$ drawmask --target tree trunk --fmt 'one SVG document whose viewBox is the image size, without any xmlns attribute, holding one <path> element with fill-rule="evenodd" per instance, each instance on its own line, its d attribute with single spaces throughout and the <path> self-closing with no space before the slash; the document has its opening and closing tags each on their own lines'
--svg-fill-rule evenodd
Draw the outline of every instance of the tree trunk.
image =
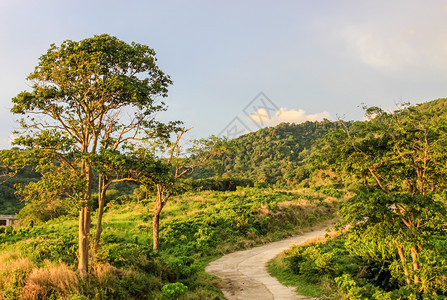
<svg viewBox="0 0 447 300">
<path fill-rule="evenodd" d="M 411 285 L 411 281 L 408 269 L 406 265 L 406 260 L 403 251 L 402 247 L 401 247 L 397 241 L 395 241 L 395 243 L 397 247 L 398 252 L 401 262 L 404 272 L 406 279 L 407 284 L 410 285 Z"/>
<path fill-rule="evenodd" d="M 105 200 L 106 190 L 107 179 L 100 175 L 99 178 L 99 182 L 98 203 L 98 209 L 97 224 L 96 229 L 94 246 L 95 256 L 98 253 L 101 235 L 103 230 L 102 227 L 102 221 L 103 217 Z"/>
<path fill-rule="evenodd" d="M 159 224 L 160 214 L 161 210 L 158 210 L 158 213 L 156 210 L 153 219 L 153 249 L 154 251 L 158 251 L 159 249 Z"/>
<path fill-rule="evenodd" d="M 418 255 L 418 251 L 415 247 L 411 249 L 411 253 L 413 262 L 413 270 L 415 271 L 414 278 L 414 284 L 416 284 L 416 285 L 420 283 L 420 279 L 418 275 L 417 274 L 418 269 L 419 271 Z"/>
<path fill-rule="evenodd" d="M 159 221 L 162 208 L 163 198 L 163 188 L 161 184 L 157 184 L 157 196 L 154 210 L 153 225 L 153 250 L 158 252 L 159 248 Z"/>
<path fill-rule="evenodd" d="M 79 215 L 79 249 L 78 268 L 78 272 L 81 277 L 85 278 L 88 274 L 89 242 L 89 234 L 91 221 L 90 214 L 88 207 L 81 207 Z"/>
<path fill-rule="evenodd" d="M 157 197 L 155 206 L 154 210 L 153 225 L 153 250 L 155 251 L 159 250 L 159 221 L 161 212 L 163 208 L 169 199 L 170 194 L 168 191 L 165 195 L 164 190 L 164 188 L 162 184 L 157 184 Z"/>
<path fill-rule="evenodd" d="M 84 278 L 88 276 L 89 254 L 89 237 L 91 221 L 90 211 L 89 204 L 90 206 L 91 195 L 92 175 L 93 177 L 92 169 L 90 165 L 84 161 L 82 162 L 85 176 L 87 182 L 84 197 L 85 202 L 80 210 L 79 217 L 79 234 L 78 238 L 79 248 L 78 273 Z"/>
<path fill-rule="evenodd" d="M 362 172 L 361 174 L 363 181 L 363 185 L 364 187 L 368 186 L 367 176 L 366 172 Z"/>
<path fill-rule="evenodd" d="M 380 179 L 379 176 L 376 175 L 373 169 L 374 168 L 368 167 L 368 169 L 380 187 L 385 193 L 389 194 L 389 192 L 388 188 L 384 185 L 383 184 Z"/>
</svg>

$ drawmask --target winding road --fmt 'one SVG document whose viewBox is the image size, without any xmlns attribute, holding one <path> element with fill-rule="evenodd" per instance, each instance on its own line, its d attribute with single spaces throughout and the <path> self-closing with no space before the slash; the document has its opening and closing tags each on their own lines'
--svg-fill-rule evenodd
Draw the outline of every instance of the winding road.
<svg viewBox="0 0 447 300">
<path fill-rule="evenodd" d="M 222 279 L 221 288 L 226 298 L 230 300 L 254 300 L 275 299 L 279 300 L 298 299 L 309 299 L 306 297 L 297 295 L 294 288 L 283 286 L 275 277 L 274 279 L 268 272 L 265 264 L 283 251 L 295 244 L 299 244 L 310 238 L 324 236 L 328 226 L 324 228 L 305 233 L 283 240 L 247 250 L 235 252 L 224 256 L 219 259 L 212 262 L 206 267 L 205 271 L 210 274 L 218 276 Z"/>
</svg>

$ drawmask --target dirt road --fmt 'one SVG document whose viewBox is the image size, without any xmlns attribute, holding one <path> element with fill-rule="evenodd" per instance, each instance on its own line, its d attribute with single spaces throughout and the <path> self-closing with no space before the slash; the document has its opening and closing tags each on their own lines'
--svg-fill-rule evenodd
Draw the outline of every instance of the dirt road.
<svg viewBox="0 0 447 300">
<path fill-rule="evenodd" d="M 274 299 L 280 300 L 295 299 L 307 299 L 306 297 L 297 295 L 294 288 L 286 287 L 280 284 L 278 280 L 270 276 L 266 267 L 267 262 L 294 244 L 299 244 L 305 241 L 306 239 L 325 235 L 326 228 L 323 228 L 289 238 L 284 240 L 247 250 L 235 252 L 224 256 L 217 260 L 210 263 L 205 270 L 210 274 L 218 276 L 222 279 L 222 290 L 226 298 L 230 300 L 246 300 L 251 299 L 255 300 Z"/>
</svg>

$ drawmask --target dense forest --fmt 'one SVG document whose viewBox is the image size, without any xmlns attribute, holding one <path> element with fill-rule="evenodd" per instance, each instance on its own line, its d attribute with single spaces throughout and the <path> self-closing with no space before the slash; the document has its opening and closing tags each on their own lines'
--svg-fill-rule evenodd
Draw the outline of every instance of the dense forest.
<svg viewBox="0 0 447 300">
<path fill-rule="evenodd" d="M 282 123 L 274 127 L 263 128 L 257 131 L 246 134 L 231 141 L 232 146 L 229 151 L 219 156 L 214 157 L 208 162 L 207 166 L 191 175 L 195 178 L 204 177 L 241 177 L 249 179 L 260 184 L 292 187 L 298 184 L 308 177 L 310 171 L 305 164 L 305 161 L 313 144 L 320 138 L 336 127 L 336 123 L 326 120 L 323 121 L 307 122 L 299 124 Z"/>
<path fill-rule="evenodd" d="M 18 185 L 25 185 L 33 181 L 37 181 L 40 179 L 41 175 L 34 170 L 32 166 L 28 166 L 16 172 L 14 172 L 14 176 L 10 176 L 9 170 L 4 170 L 3 174 L 8 174 L 8 176 L 4 176 L 0 180 L 1 180 L 0 189 L 0 214 L 4 214 L 7 215 L 12 214 L 16 214 L 24 207 L 24 203 L 19 198 L 16 194 Z M 12 150 L 2 150 L 2 156 L 7 155 Z"/>
</svg>

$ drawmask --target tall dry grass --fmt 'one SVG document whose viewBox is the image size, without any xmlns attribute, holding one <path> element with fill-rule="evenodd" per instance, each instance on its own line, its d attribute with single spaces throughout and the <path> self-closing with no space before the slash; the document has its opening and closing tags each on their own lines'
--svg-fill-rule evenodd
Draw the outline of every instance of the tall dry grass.
<svg viewBox="0 0 447 300">
<path fill-rule="evenodd" d="M 28 277 L 22 292 L 22 297 L 25 299 L 35 300 L 42 299 L 48 299 L 50 295 L 56 296 L 60 299 L 64 299 L 70 295 L 80 293 L 80 288 L 78 275 L 65 264 L 61 263 L 56 265 L 49 262 L 46 262 L 44 267 L 40 268 L 34 268 Z"/>
<path fill-rule="evenodd" d="M 22 286 L 23 286 L 28 275 L 35 266 L 33 262 L 29 259 L 23 256 L 17 251 L 10 252 L 0 253 L 0 299 L 5 299 L 17 297 L 19 296 Z"/>
<path fill-rule="evenodd" d="M 107 263 L 106 264 L 96 265 L 93 268 L 93 275 L 97 278 L 99 285 L 105 287 L 109 285 L 113 282 L 119 277 L 123 275 L 123 271 L 118 269 L 111 265 Z"/>
</svg>

